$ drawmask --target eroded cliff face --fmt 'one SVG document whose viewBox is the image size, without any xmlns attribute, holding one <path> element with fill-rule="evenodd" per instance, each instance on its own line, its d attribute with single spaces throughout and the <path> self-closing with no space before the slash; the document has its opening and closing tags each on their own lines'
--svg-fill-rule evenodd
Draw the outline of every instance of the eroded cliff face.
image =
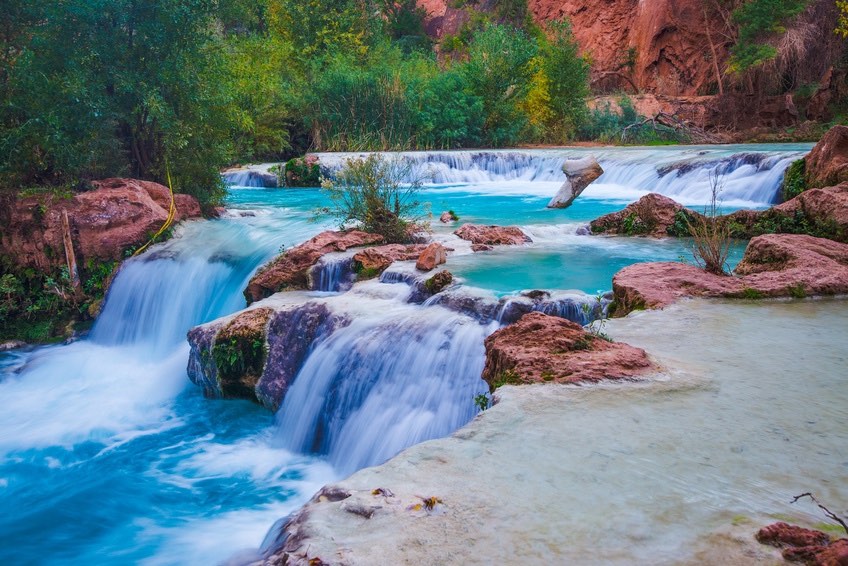
<svg viewBox="0 0 848 566">
<path fill-rule="evenodd" d="M 712 95 L 719 92 L 718 75 L 724 84 L 732 80 L 727 73 L 729 50 L 726 28 L 720 16 L 710 11 L 709 5 L 701 0 L 528 0 L 528 7 L 535 21 L 540 24 L 565 17 L 571 22 L 577 42 L 592 61 L 592 86 L 596 92 L 639 92 L 670 96 Z M 845 45 L 835 34 L 821 32 L 835 28 L 836 15 L 832 0 L 814 0 L 806 12 L 788 26 L 790 31 L 778 46 L 781 55 L 764 78 L 762 87 L 799 88 L 801 80 L 810 83 L 821 82 Z M 418 0 L 428 14 L 427 30 L 436 37 L 456 33 L 469 18 L 463 10 L 452 8 L 448 0 Z M 490 1 L 477 4 L 480 9 L 487 10 Z M 789 82 L 781 85 L 767 84 L 775 81 Z"/>
</svg>

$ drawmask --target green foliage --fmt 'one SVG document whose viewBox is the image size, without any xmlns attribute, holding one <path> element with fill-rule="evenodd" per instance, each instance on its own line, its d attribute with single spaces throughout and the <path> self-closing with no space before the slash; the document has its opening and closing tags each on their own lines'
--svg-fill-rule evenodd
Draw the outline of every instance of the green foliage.
<svg viewBox="0 0 848 566">
<path fill-rule="evenodd" d="M 765 211 L 759 215 L 750 229 L 741 234 L 742 237 L 749 238 L 765 234 L 803 234 L 844 242 L 848 241 L 848 236 L 833 219 L 823 220 L 810 217 L 802 208 L 797 208 L 792 215 L 787 215 L 773 209 Z"/>
<path fill-rule="evenodd" d="M 685 209 L 681 209 L 676 212 L 672 223 L 667 227 L 666 231 L 669 236 L 681 238 L 684 237 L 690 237 L 691 235 L 689 228 L 696 219 Z"/>
<path fill-rule="evenodd" d="M 803 158 L 795 161 L 788 167 L 784 175 L 781 187 L 781 197 L 784 202 L 790 200 L 799 195 L 807 188 L 805 176 L 806 174 L 806 162 Z"/>
<path fill-rule="evenodd" d="M 513 369 L 507 369 L 499 374 L 491 385 L 489 390 L 493 391 L 504 385 L 519 385 L 523 382 L 517 372 Z"/>
<path fill-rule="evenodd" d="M 317 157 L 311 156 L 303 156 L 305 157 L 294 158 L 288 161 L 285 165 L 285 185 L 291 187 L 316 187 L 320 186 L 320 168 Z"/>
<path fill-rule="evenodd" d="M 489 396 L 485 393 L 481 393 L 474 397 L 474 403 L 480 413 L 481 412 L 487 410 L 491 405 L 491 401 Z"/>
<path fill-rule="evenodd" d="M 489 24 L 475 35 L 468 48 L 468 60 L 463 64 L 462 69 L 470 91 L 482 100 L 484 117 L 483 136 L 485 143 L 495 147 L 514 144 L 519 141 L 521 132 L 528 124 L 527 116 L 522 111 L 522 105 L 527 95 L 533 68 L 529 64 L 538 51 L 538 46 L 523 32 L 506 26 Z"/>
<path fill-rule="evenodd" d="M 0 258 L 0 341 L 13 339 L 39 343 L 65 338 L 72 330 L 86 325 L 92 318 L 91 307 L 104 299 L 109 280 L 118 263 L 113 261 L 101 262 L 88 261 L 81 271 L 82 290 L 79 294 L 75 293 L 66 266 L 44 270 L 14 267 L 6 258 Z"/>
<path fill-rule="evenodd" d="M 245 375 L 260 376 L 262 371 L 266 354 L 266 346 L 261 336 L 248 333 L 249 334 L 232 336 L 215 342 L 212 351 L 212 356 L 219 374 L 223 377 L 230 379 L 237 379 Z"/>
<path fill-rule="evenodd" d="M 784 23 L 803 12 L 810 0 L 746 0 L 733 12 L 732 19 L 738 27 L 738 38 L 732 50 L 730 69 L 736 72 L 743 72 L 773 59 L 777 54 L 777 50 L 769 42 L 775 35 L 785 33 Z"/>
<path fill-rule="evenodd" d="M 746 287 L 741 290 L 741 297 L 745 299 L 754 300 L 758 300 L 763 298 L 764 296 L 762 292 L 752 288 Z"/>
<path fill-rule="evenodd" d="M 799 283 L 795 285 L 791 285 L 787 287 L 787 291 L 791 297 L 798 299 L 802 299 L 806 297 L 807 293 L 806 288 L 803 282 L 799 282 Z"/>
<path fill-rule="evenodd" d="M 399 160 L 389 160 L 376 154 L 372 154 L 363 159 L 350 159 L 334 181 L 328 188 L 333 206 L 325 212 L 338 219 L 342 228 L 353 222 L 365 231 L 382 235 L 386 243 L 401 243 L 409 240 L 408 228 L 415 217 L 419 204 L 416 200 L 417 193 L 420 188 L 420 182 L 410 182 L 410 166 Z"/>
</svg>

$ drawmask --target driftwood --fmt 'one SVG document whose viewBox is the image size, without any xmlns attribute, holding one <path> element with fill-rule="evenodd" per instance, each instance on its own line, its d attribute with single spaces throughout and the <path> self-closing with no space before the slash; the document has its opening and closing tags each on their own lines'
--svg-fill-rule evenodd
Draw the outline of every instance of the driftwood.
<svg viewBox="0 0 848 566">
<path fill-rule="evenodd" d="M 69 278 L 76 296 L 80 295 L 81 289 L 79 273 L 74 250 L 68 215 L 66 210 L 62 210 L 61 217 L 62 221 L 63 241 L 65 252 Z"/>
<path fill-rule="evenodd" d="M 622 144 L 626 141 L 627 136 L 631 129 L 638 129 L 650 123 L 655 132 L 659 129 L 659 126 L 663 126 L 685 134 L 693 142 L 710 144 L 722 142 L 719 138 L 700 128 L 667 113 L 661 112 L 654 116 L 646 118 L 640 122 L 636 122 L 627 126 L 622 130 L 621 139 Z"/>
<path fill-rule="evenodd" d="M 799 500 L 806 497 L 810 499 L 832 520 L 840 524 L 848 535 L 848 524 L 841 518 L 831 511 L 815 498 L 809 491 L 805 493 L 801 494 L 794 497 L 791 503 L 795 503 Z"/>
</svg>

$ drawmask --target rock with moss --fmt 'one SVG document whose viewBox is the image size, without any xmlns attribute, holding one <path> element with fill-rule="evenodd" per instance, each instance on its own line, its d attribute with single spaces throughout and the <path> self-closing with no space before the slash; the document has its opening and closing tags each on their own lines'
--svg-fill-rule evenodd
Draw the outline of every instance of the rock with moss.
<svg viewBox="0 0 848 566">
<path fill-rule="evenodd" d="M 320 178 L 320 166 L 318 157 L 313 155 L 306 155 L 308 156 L 294 158 L 286 162 L 284 175 L 286 187 L 318 187 L 321 185 Z"/>
<path fill-rule="evenodd" d="M 486 362 L 482 376 L 492 390 L 502 385 L 551 382 L 558 383 L 594 382 L 611 379 L 632 379 L 640 377 L 655 369 L 644 350 L 621 343 L 614 343 L 588 332 L 580 325 L 570 321 L 536 312 L 532 312 L 523 316 L 519 321 L 497 331 L 486 339 Z"/>
<path fill-rule="evenodd" d="M 613 278 L 614 301 L 610 316 L 624 316 L 633 310 L 662 308 L 684 297 L 719 297 L 753 299 L 773 297 L 788 297 L 799 298 L 809 296 L 840 295 L 848 293 L 848 245 L 806 235 L 769 234 L 757 237 L 751 240 L 740 263 L 735 270 L 736 276 L 717 276 L 692 265 L 676 262 L 658 262 L 634 264 L 619 271 Z"/>
<path fill-rule="evenodd" d="M 700 216 L 697 212 L 687 209 L 675 201 L 663 195 L 656 193 L 649 193 L 620 211 L 601 216 L 590 223 L 590 229 L 593 234 L 601 234 L 635 236 L 645 236 L 661 238 L 670 236 L 679 237 L 685 237 L 690 235 L 688 225 Z"/>
</svg>

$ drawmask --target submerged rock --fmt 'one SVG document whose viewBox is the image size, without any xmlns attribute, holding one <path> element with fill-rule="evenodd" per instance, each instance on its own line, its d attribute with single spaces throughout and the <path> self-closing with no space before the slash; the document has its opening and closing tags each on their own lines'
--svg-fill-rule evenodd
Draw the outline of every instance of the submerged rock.
<svg viewBox="0 0 848 566">
<path fill-rule="evenodd" d="M 831 295 L 848 293 L 848 245 L 821 238 L 803 235 L 770 234 L 752 238 L 736 271 L 737 276 L 718 276 L 691 265 L 674 262 L 658 262 L 634 264 L 619 271 L 613 278 L 614 306 L 611 316 L 623 316 L 634 310 L 664 307 L 683 297 L 692 296 L 745 298 L 753 299 L 768 297 L 803 297 L 813 295 Z"/>
<path fill-rule="evenodd" d="M 649 236 L 653 237 L 682 236 L 688 235 L 688 229 L 686 225 L 686 217 L 691 221 L 700 214 L 685 208 L 674 200 L 658 193 L 649 193 L 620 211 L 601 216 L 590 223 L 590 229 L 593 234 L 617 234 L 631 236 Z M 682 217 L 679 213 L 686 214 Z"/>
<path fill-rule="evenodd" d="M 381 242 L 384 238 L 380 235 L 356 230 L 348 231 L 325 231 L 304 243 L 284 252 L 265 266 L 251 279 L 244 293 L 249 304 L 285 289 L 309 289 L 309 272 L 322 256 L 328 253 L 345 251 L 350 248 L 359 247 Z"/>
<path fill-rule="evenodd" d="M 621 343 L 612 343 L 588 332 L 579 324 L 537 312 L 525 315 L 516 323 L 497 331 L 486 339 L 486 363 L 482 377 L 490 386 L 492 390 L 503 384 L 521 384 L 541 382 L 571 383 L 592 382 L 608 379 L 635 378 L 643 375 L 654 368 L 643 350 Z"/>
<path fill-rule="evenodd" d="M 592 156 L 588 156 L 583 158 L 566 160 L 562 165 L 562 169 L 566 176 L 566 180 L 555 196 L 551 199 L 547 205 L 548 208 L 568 208 L 573 202 L 585 189 L 590 184 L 603 174 L 603 170 L 597 160 Z"/>
<path fill-rule="evenodd" d="M 496 245 L 516 245 L 533 242 L 521 229 L 516 226 L 507 226 L 465 224 L 453 233 L 460 238 L 472 242 L 472 250 L 477 251 L 487 250 Z"/>
</svg>

